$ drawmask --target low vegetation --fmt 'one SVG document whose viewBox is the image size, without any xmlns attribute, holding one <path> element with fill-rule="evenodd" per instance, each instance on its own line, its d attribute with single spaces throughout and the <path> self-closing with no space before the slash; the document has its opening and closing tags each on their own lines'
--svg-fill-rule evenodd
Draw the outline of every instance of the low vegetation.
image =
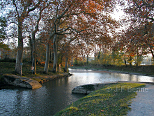
<svg viewBox="0 0 154 116">
<path fill-rule="evenodd" d="M 0 65 L 2 68 L 0 72 L 1 73 L 3 74 L 8 73 L 13 73 L 11 74 L 15 73 L 14 70 L 15 66 L 15 62 L 0 62 Z M 29 63 L 25 62 L 25 64 L 24 62 L 22 68 L 23 76 L 34 76 L 36 75 L 32 74 L 31 67 L 32 66 L 31 63 Z M 42 64 L 38 63 L 37 66 L 37 72 L 36 76 L 40 74 L 42 75 L 46 75 L 48 74 L 44 74 L 43 69 L 44 71 L 44 64 Z M 51 74 L 53 74 L 51 70 L 50 70 L 48 75 Z"/>
<path fill-rule="evenodd" d="M 137 95 L 137 93 L 135 93 L 145 86 L 144 84 L 132 83 L 118 83 L 116 84 L 112 84 L 105 86 L 102 88 L 98 90 L 97 90 L 90 94 L 84 97 L 73 103 L 65 109 L 55 114 L 55 116 L 109 116 L 119 116 L 126 115 L 129 110 L 130 110 L 130 106 L 129 108 L 131 101 L 129 101 Z"/>
<path fill-rule="evenodd" d="M 44 70 L 44 65 L 39 63 L 37 64 L 37 68 L 36 72 L 38 73 L 34 74 L 33 74 L 31 70 L 31 63 L 28 63 L 27 62 L 23 63 L 23 65 L 22 69 L 23 75 L 21 76 L 25 76 L 30 78 L 31 77 L 36 77 L 47 76 L 51 75 L 49 76 L 56 75 L 62 73 L 62 72 L 53 73 L 51 72 L 53 71 L 49 70 L 48 74 L 46 74 L 42 71 Z M 15 74 L 14 67 L 15 69 L 15 62 L 0 62 L 1 69 L 0 72 L 0 82 L 4 80 L 2 80 L 2 75 L 5 74 Z M 43 78 L 32 78 L 40 82 L 42 79 Z M 50 66 L 52 65 L 51 63 Z"/>
</svg>

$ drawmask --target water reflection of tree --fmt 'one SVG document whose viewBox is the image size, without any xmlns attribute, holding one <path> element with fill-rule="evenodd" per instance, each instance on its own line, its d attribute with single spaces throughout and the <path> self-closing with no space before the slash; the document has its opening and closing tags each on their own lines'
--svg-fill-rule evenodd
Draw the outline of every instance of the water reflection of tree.
<svg viewBox="0 0 154 116">
<path fill-rule="evenodd" d="M 24 95 L 22 90 L 18 89 L 16 92 L 16 97 L 15 95 L 16 100 L 14 101 L 15 103 L 14 102 L 15 106 L 15 110 L 13 111 L 17 112 L 12 114 L 21 114 L 22 113 L 21 109 L 24 110 L 24 107 L 22 106 L 25 106 L 25 103 L 23 103 Z"/>
<path fill-rule="evenodd" d="M 139 80 L 139 79 L 138 75 L 135 75 L 129 74 L 129 81 L 134 81 L 134 79 L 137 83 Z"/>
</svg>

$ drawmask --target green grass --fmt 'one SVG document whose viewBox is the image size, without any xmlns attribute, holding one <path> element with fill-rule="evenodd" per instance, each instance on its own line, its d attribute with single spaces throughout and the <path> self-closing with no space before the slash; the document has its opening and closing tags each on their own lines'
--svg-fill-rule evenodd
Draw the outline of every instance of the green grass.
<svg viewBox="0 0 154 116">
<path fill-rule="evenodd" d="M 52 73 L 51 68 L 52 70 L 51 65 L 50 66 L 49 73 L 47 74 L 43 73 L 44 69 L 44 67 L 45 66 L 41 65 L 38 64 L 36 68 L 37 69 L 36 72 L 38 73 L 34 74 L 36 75 L 32 74 L 31 69 L 31 64 L 29 63 L 23 63 L 22 72 L 23 72 L 23 76 L 26 77 L 43 77 L 41 78 L 33 78 L 34 80 L 41 81 L 44 77 L 42 76 L 46 76 L 51 75 L 49 76 L 58 74 L 60 73 Z M 0 69 L 1 67 L 0 74 L 0 81 L 4 81 L 2 79 L 2 74 L 15 74 L 15 63 L 13 62 L 0 62 Z"/>
<path fill-rule="evenodd" d="M 0 62 L 1 69 L 0 73 L 4 73 L 2 74 L 7 73 L 13 73 L 15 70 L 15 63 L 13 62 Z M 32 75 L 31 68 L 31 63 L 23 63 L 22 69 L 23 75 Z M 39 65 L 39 64 L 35 67 L 38 69 L 36 71 L 38 76 L 40 73 L 42 75 L 44 70 L 44 66 L 43 65 Z M 46 75 L 45 73 L 44 75 Z M 51 67 L 50 68 L 51 70 Z"/>
<path fill-rule="evenodd" d="M 116 83 L 118 84 L 113 84 L 107 85 L 100 89 L 84 97 L 73 103 L 65 109 L 55 114 L 55 116 L 122 116 L 127 114 L 128 110 L 130 110 L 130 106 L 129 108 L 131 101 L 129 101 L 137 95 L 136 91 L 140 88 L 145 86 L 144 84 L 132 83 Z"/>
</svg>

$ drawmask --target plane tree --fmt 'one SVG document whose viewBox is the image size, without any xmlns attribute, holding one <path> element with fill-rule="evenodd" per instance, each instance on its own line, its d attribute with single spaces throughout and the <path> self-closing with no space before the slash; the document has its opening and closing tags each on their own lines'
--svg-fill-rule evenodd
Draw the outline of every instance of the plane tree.
<svg viewBox="0 0 154 116">
<path fill-rule="evenodd" d="M 7 26 L 7 21 L 5 17 L 0 17 L 0 41 L 1 41 L 7 37 L 5 37 L 6 35 L 6 29 L 5 29 Z"/>
<path fill-rule="evenodd" d="M 50 30 L 50 32 L 49 41 L 52 37 L 53 39 L 53 44 L 54 58 L 53 67 L 52 71 L 55 72 L 57 71 L 56 66 L 57 68 L 57 46 L 56 48 L 57 35 L 75 33 L 79 34 L 80 33 L 83 31 L 85 31 L 92 30 L 90 26 L 87 24 L 93 24 L 94 22 L 102 11 L 108 10 L 112 9 L 113 5 L 112 0 L 106 0 L 102 1 L 92 0 L 86 1 L 88 0 L 79 0 L 81 1 L 73 0 L 68 0 L 66 1 L 56 1 L 57 4 L 54 4 L 52 7 L 52 13 L 49 13 L 53 16 L 50 19 L 52 23 Z M 47 64 L 46 66 L 48 66 Z"/>
<path fill-rule="evenodd" d="M 17 29 L 18 43 L 18 48 L 17 52 L 16 61 L 15 72 L 21 75 L 22 75 L 22 67 L 23 51 L 23 25 L 25 20 L 28 16 L 30 12 L 34 11 L 35 9 L 39 7 L 39 6 L 43 0 L 6 0 L 1 2 L 2 8 L 8 9 L 7 8 L 11 7 L 11 10 L 9 10 L 8 15 L 7 13 L 9 22 L 7 23 L 15 23 L 17 25 Z"/>
<path fill-rule="evenodd" d="M 154 1 L 152 0 L 127 0 L 127 1 L 129 5 L 125 8 L 125 12 L 131 16 L 131 18 L 132 24 L 137 25 L 138 30 L 142 30 L 142 41 L 144 38 L 144 45 L 143 43 L 144 47 L 146 43 L 147 50 L 148 49 L 150 51 L 154 59 L 154 46 L 153 48 L 154 44 L 153 45 L 154 37 L 154 16 L 153 18 L 154 10 Z M 131 26 L 134 27 L 136 26 Z"/>
<path fill-rule="evenodd" d="M 75 0 L 57 0 L 51 1 L 49 0 L 50 5 L 46 8 L 46 10 L 41 11 L 40 6 L 43 4 L 48 2 L 48 1 L 40 0 L 6 0 L 3 2 L 4 6 L 10 4 L 12 8 L 9 13 L 8 17 L 10 21 L 9 23 L 17 23 L 18 48 L 16 62 L 15 71 L 20 74 L 22 75 L 22 66 L 23 46 L 23 42 L 24 36 L 26 36 L 25 32 L 26 28 L 30 27 L 29 23 L 25 23 L 31 15 L 35 17 L 35 15 L 39 18 L 35 20 L 34 24 L 34 28 L 31 33 L 33 33 L 31 37 L 35 38 L 35 35 L 38 30 L 38 26 L 40 19 L 43 23 L 44 21 L 44 26 L 40 27 L 42 28 L 41 32 L 47 32 L 48 38 L 44 41 L 47 41 L 46 50 L 46 56 L 45 69 L 44 67 L 45 72 L 48 72 L 49 62 L 49 55 L 50 42 L 52 41 L 53 46 L 54 58 L 52 71 L 57 73 L 57 42 L 59 42 L 59 35 L 69 35 L 73 33 L 76 37 L 76 41 L 78 41 L 83 40 L 87 46 L 89 42 L 91 44 L 98 43 L 101 41 L 106 41 L 104 42 L 109 43 L 109 33 L 114 31 L 115 25 L 115 21 L 113 21 L 109 15 L 109 13 L 113 10 L 115 3 L 114 5 L 114 0 L 79 0 L 81 1 Z M 43 12 L 43 16 L 42 21 L 39 16 L 41 16 L 40 12 Z M 47 31 L 42 29 L 45 29 L 45 25 L 47 25 L 48 30 Z M 35 40 L 36 39 L 32 39 L 34 44 Z M 36 13 L 38 10 L 39 12 L 40 13 Z M 33 48 L 35 48 L 34 45 Z M 32 52 L 35 53 L 35 51 Z M 48 22 L 50 23 L 45 23 Z M 82 36 L 84 35 L 85 37 Z"/>
<path fill-rule="evenodd" d="M 36 74 L 36 41 L 35 43 L 36 39 L 36 34 L 39 30 L 39 24 L 43 16 L 42 17 L 43 13 L 42 12 L 51 4 L 49 3 L 43 2 L 45 3 L 40 4 L 40 5 L 36 11 L 30 14 L 32 16 L 27 17 L 31 20 L 32 23 L 31 24 L 32 29 L 30 30 L 32 30 L 31 33 L 31 40 L 30 38 L 31 46 L 31 51 L 32 53 L 31 52 L 32 57 L 31 61 L 32 59 L 32 69 L 34 74 Z M 38 16 L 33 14 L 38 13 L 39 15 Z"/>
<path fill-rule="evenodd" d="M 154 20 L 153 14 L 154 8 L 154 1 L 152 0 L 127 0 L 128 5 L 126 9 L 125 8 L 125 12 L 129 14 L 133 17 L 134 17 L 132 20 L 140 22 L 145 22 L 145 23 L 149 22 L 153 22 Z"/>
</svg>

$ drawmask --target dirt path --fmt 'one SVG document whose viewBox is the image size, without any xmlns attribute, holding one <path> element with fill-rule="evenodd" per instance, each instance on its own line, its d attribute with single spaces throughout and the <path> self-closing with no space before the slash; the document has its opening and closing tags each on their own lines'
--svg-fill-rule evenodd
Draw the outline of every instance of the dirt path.
<svg viewBox="0 0 154 116">
<path fill-rule="evenodd" d="M 132 103 L 130 107 L 132 108 L 131 111 L 129 111 L 127 116 L 154 116 L 154 85 L 150 84 L 148 84 L 144 87 L 146 88 L 139 88 L 139 92 L 138 90 L 136 98 L 135 97 L 132 101 Z"/>
</svg>

